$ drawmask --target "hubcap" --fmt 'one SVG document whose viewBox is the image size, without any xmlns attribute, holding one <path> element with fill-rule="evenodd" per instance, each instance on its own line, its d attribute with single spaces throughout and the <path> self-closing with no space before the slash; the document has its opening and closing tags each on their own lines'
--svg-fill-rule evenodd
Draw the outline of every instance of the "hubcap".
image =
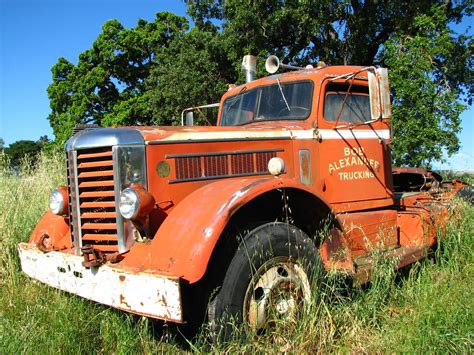
<svg viewBox="0 0 474 355">
<path fill-rule="evenodd" d="M 293 318 L 299 308 L 310 301 L 311 297 L 311 291 L 308 278 L 305 271 L 301 266 L 287 258 L 279 257 L 267 261 L 256 273 L 246 291 L 244 306 L 244 313 L 251 328 L 258 332 L 274 324 L 276 320 L 285 320 Z"/>
</svg>

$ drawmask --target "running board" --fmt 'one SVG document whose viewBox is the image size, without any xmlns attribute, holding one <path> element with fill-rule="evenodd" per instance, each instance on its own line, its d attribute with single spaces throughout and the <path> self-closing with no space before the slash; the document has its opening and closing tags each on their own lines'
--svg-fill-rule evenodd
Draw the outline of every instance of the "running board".
<svg viewBox="0 0 474 355">
<path fill-rule="evenodd" d="M 397 270 L 428 256 L 428 248 L 424 247 L 421 248 L 417 247 L 402 246 L 397 248 L 383 252 L 381 254 L 374 256 L 375 255 L 359 257 L 354 260 L 355 270 L 354 278 L 357 284 L 362 284 L 370 282 L 371 272 L 375 258 L 382 258 L 385 260 L 395 260 L 394 268 Z"/>
</svg>

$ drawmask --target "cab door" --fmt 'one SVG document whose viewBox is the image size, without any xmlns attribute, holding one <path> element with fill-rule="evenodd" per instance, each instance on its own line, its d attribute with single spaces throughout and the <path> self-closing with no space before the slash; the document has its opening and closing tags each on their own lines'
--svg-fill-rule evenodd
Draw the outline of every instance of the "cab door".
<svg viewBox="0 0 474 355">
<path fill-rule="evenodd" d="M 390 151 L 388 145 L 390 138 L 388 121 L 371 121 L 370 100 L 367 80 L 336 80 L 326 79 L 323 83 L 318 111 L 318 131 L 320 139 L 319 160 L 319 170 L 323 188 L 323 194 L 338 214 L 354 258 L 366 254 L 378 249 L 384 249 L 398 245 L 397 212 L 387 207 L 393 205 Z"/>
<path fill-rule="evenodd" d="M 323 81 L 318 110 L 318 131 L 320 140 L 319 159 L 319 171 L 325 197 L 331 204 L 344 204 L 344 210 L 358 210 L 392 204 L 391 173 L 390 154 L 388 144 L 390 137 L 388 122 L 382 120 L 371 122 L 369 91 L 367 81 L 362 79 L 340 80 L 333 80 L 329 77 Z"/>
</svg>

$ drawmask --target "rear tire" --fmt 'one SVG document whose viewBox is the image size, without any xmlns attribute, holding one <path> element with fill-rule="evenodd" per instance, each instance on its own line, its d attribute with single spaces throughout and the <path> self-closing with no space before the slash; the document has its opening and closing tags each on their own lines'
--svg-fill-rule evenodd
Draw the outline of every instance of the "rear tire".
<svg viewBox="0 0 474 355">
<path fill-rule="evenodd" d="M 296 227 L 285 223 L 271 222 L 260 226 L 250 231 L 239 245 L 227 269 L 221 288 L 207 309 L 213 336 L 222 339 L 229 339 L 236 324 L 244 323 L 248 330 L 261 334 L 273 326 L 275 322 L 295 317 L 299 311 L 313 300 L 318 299 L 325 275 L 325 270 L 319 254 L 313 243 L 305 233 Z"/>
</svg>

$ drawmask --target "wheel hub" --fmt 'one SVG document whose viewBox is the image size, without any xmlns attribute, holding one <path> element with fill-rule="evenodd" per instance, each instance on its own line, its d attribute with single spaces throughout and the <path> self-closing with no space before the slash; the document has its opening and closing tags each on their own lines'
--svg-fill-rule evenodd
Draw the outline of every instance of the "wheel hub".
<svg viewBox="0 0 474 355">
<path fill-rule="evenodd" d="M 298 309 L 305 303 L 309 302 L 311 298 L 311 291 L 308 278 L 305 271 L 301 266 L 287 258 L 278 257 L 270 260 L 263 264 L 261 268 L 257 271 L 246 291 L 244 306 L 244 313 L 250 326 L 257 332 L 273 324 L 278 320 L 285 320 L 293 318 L 296 314 Z"/>
</svg>

